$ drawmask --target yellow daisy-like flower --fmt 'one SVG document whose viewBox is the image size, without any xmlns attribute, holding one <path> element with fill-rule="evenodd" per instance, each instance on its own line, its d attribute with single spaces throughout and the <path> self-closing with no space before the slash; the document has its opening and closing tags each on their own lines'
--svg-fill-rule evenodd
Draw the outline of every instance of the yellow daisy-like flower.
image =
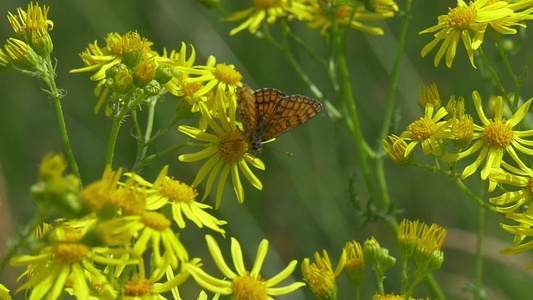
<svg viewBox="0 0 533 300">
<path fill-rule="evenodd" d="M 302 272 L 304 279 L 317 299 L 325 300 L 328 299 L 337 299 L 338 290 L 336 283 L 336 278 L 344 269 L 346 262 L 346 251 L 344 248 L 342 254 L 336 269 L 333 271 L 332 265 L 326 250 L 323 251 L 323 257 L 321 257 L 317 251 L 314 256 L 316 262 L 311 264 L 309 258 L 304 259 L 301 266 Z"/>
<path fill-rule="evenodd" d="M 196 102 L 203 97 L 207 100 L 212 98 L 209 94 L 215 93 L 226 102 L 219 103 L 219 101 L 210 102 L 213 106 L 208 106 L 209 110 L 217 111 L 220 109 L 226 109 L 230 105 L 236 106 L 236 100 L 235 96 L 237 87 L 242 86 L 243 75 L 235 69 L 234 65 L 228 65 L 225 63 L 217 63 L 215 57 L 211 56 L 205 66 L 195 66 L 192 68 L 183 67 L 177 69 L 186 73 L 190 76 L 183 80 L 183 86 L 194 84 L 197 88 L 192 97 Z M 234 103 L 226 103 L 231 100 Z M 213 107 L 217 105 L 221 105 L 221 107 Z M 227 95 L 227 97 L 223 97 L 220 95 Z"/>
<path fill-rule="evenodd" d="M 446 121 L 440 120 L 448 114 L 444 107 L 439 108 L 435 114 L 433 114 L 435 108 L 432 104 L 425 107 L 425 116 L 414 122 L 408 126 L 406 131 L 405 131 L 399 136 L 406 141 L 411 141 L 405 150 L 404 156 L 408 156 L 417 144 L 421 144 L 424 155 L 433 154 L 439 156 L 443 153 L 440 144 L 437 139 L 451 139 L 453 136 L 449 128 L 450 120 Z"/>
<path fill-rule="evenodd" d="M 388 141 L 383 140 L 383 147 L 385 151 L 393 162 L 400 164 L 408 165 L 412 162 L 413 158 L 412 152 L 407 156 L 405 155 L 408 145 L 405 140 L 395 135 L 390 135 L 389 138 L 392 143 L 386 142 Z"/>
<path fill-rule="evenodd" d="M 218 226 L 227 224 L 227 222 L 215 218 L 204 210 L 213 208 L 211 206 L 195 201 L 198 193 L 194 188 L 184 183 L 182 183 L 167 176 L 168 168 L 167 164 L 160 172 L 154 183 L 152 184 L 143 179 L 138 176 L 133 177 L 141 184 L 149 188 L 146 192 L 148 196 L 146 204 L 146 210 L 157 210 L 168 204 L 171 206 L 172 214 L 174 220 L 180 228 L 185 228 L 186 224 L 183 215 L 195 223 L 200 229 L 204 226 L 225 235 L 225 231 Z"/>
<path fill-rule="evenodd" d="M 374 11 L 368 11 L 363 4 L 356 2 L 353 4 L 344 4 L 337 0 L 329 1 L 325 5 L 324 1 L 314 0 L 308 0 L 311 9 L 310 10 L 312 15 L 307 26 L 310 29 L 314 29 L 321 28 L 320 33 L 325 36 L 332 25 L 331 21 L 328 17 L 327 12 L 330 9 L 334 9 L 334 13 L 337 20 L 341 25 L 348 25 L 355 29 L 371 35 L 382 35 L 385 33 L 381 28 L 369 26 L 362 23 L 359 21 L 375 21 L 393 17 L 398 8 L 396 4 L 392 1 L 386 5 L 389 9 L 384 9 L 383 3 L 376 1 L 372 5 L 376 6 Z M 354 9 L 353 5 L 357 5 Z"/>
<path fill-rule="evenodd" d="M 218 279 L 208 274 L 197 266 L 191 265 L 187 265 L 187 269 L 191 274 L 197 283 L 205 289 L 223 295 L 231 295 L 234 300 L 271 300 L 273 296 L 288 294 L 305 285 L 303 282 L 296 282 L 284 287 L 274 287 L 292 274 L 297 265 L 297 260 L 292 260 L 285 269 L 275 276 L 268 280 L 265 280 L 260 273 L 263 264 L 268 251 L 268 241 L 264 240 L 260 243 L 252 271 L 247 271 L 244 265 L 243 256 L 240 244 L 235 238 L 231 238 L 231 242 L 232 256 L 236 272 L 230 269 L 223 258 L 222 253 L 215 239 L 209 235 L 205 235 L 209 250 L 217 266 L 226 278 L 224 279 Z"/>
<path fill-rule="evenodd" d="M 520 187 L 520 190 L 512 191 L 507 192 L 497 197 L 489 198 L 489 201 L 494 204 L 501 206 L 511 204 L 511 205 L 504 207 L 498 207 L 497 210 L 504 213 L 510 213 L 515 211 L 521 207 L 529 204 L 533 198 L 533 169 L 526 167 L 528 166 L 523 165 L 518 169 L 502 161 L 502 167 L 509 171 L 508 173 L 502 169 L 497 169 L 493 168 L 489 174 L 489 178 L 499 183 Z"/>
<path fill-rule="evenodd" d="M 346 243 L 344 250 L 346 253 L 346 261 L 344 269 L 351 284 L 357 287 L 361 286 L 364 280 L 365 267 L 365 263 L 363 251 L 361 244 L 354 240 Z"/>
<path fill-rule="evenodd" d="M 0 299 L 7 300 L 12 300 L 12 298 L 9 293 L 10 291 L 10 290 L 6 288 L 3 284 L 0 284 Z"/>
<path fill-rule="evenodd" d="M 278 0 L 252 0 L 255 6 L 239 11 L 233 13 L 229 16 L 221 20 L 224 21 L 239 21 L 246 19 L 242 24 L 230 31 L 230 35 L 234 35 L 247 28 L 248 28 L 249 32 L 253 34 L 257 32 L 261 24 L 265 19 L 269 24 L 273 24 L 278 19 L 288 17 L 289 19 L 296 18 L 301 20 L 308 17 L 307 7 L 296 1 Z"/>
<path fill-rule="evenodd" d="M 90 184 L 83 189 L 82 194 L 83 199 L 93 211 L 97 212 L 107 207 L 117 209 L 121 206 L 123 199 L 123 191 L 119 189 L 118 183 L 122 174 L 122 168 L 114 172 L 108 164 L 101 179 Z"/>
<path fill-rule="evenodd" d="M 42 248 L 38 255 L 25 255 L 14 257 L 11 261 L 12 266 L 28 266 L 28 269 L 19 279 L 26 274 L 30 276 L 29 280 L 16 291 L 31 289 L 30 300 L 45 299 L 57 299 L 62 293 L 66 286 L 67 280 L 72 280 L 72 286 L 74 289 L 74 293 L 78 299 L 87 299 L 89 292 L 89 287 L 86 278 L 86 272 L 97 278 L 106 281 L 105 275 L 93 265 L 95 264 L 112 265 L 139 264 L 139 260 L 133 259 L 110 258 L 103 255 L 112 251 L 113 255 L 119 253 L 106 248 L 92 248 L 81 243 L 62 242 L 48 247 Z"/>
<path fill-rule="evenodd" d="M 504 153 L 508 153 L 515 162 L 521 166 L 524 165 L 515 151 L 515 148 L 522 153 L 529 155 L 533 155 L 533 150 L 524 146 L 531 146 L 533 142 L 523 139 L 523 137 L 533 136 L 533 130 L 523 131 L 517 131 L 512 129 L 526 117 L 532 98 L 523 104 L 509 120 L 503 119 L 503 101 L 502 97 L 498 97 L 495 107 L 495 117 L 489 120 L 483 111 L 481 97 L 477 91 L 474 91 L 472 96 L 477 113 L 483 125 L 482 127 L 474 124 L 474 130 L 473 139 L 479 139 L 465 151 L 455 154 L 448 154 L 443 156 L 443 160 L 448 162 L 457 161 L 480 151 L 478 158 L 471 164 L 464 169 L 461 175 L 461 179 L 465 179 L 476 171 L 484 160 L 485 164 L 481 172 L 482 181 L 488 178 L 492 168 L 499 168 L 503 157 Z M 496 186 L 492 185 L 491 190 Z"/>
<path fill-rule="evenodd" d="M 255 187 L 260 190 L 262 189 L 262 184 L 249 168 L 248 163 L 257 168 L 263 170 L 265 169 L 264 163 L 259 159 L 254 157 L 248 153 L 248 144 L 244 139 L 242 133 L 235 125 L 235 107 L 232 114 L 230 110 L 231 118 L 227 118 L 224 110 L 219 111 L 221 127 L 217 124 L 209 113 L 206 105 L 200 102 L 200 109 L 203 115 L 207 117 L 207 122 L 216 134 L 207 133 L 197 128 L 183 125 L 178 127 L 178 130 L 202 142 L 210 143 L 207 148 L 197 153 L 180 155 L 179 160 L 185 162 L 194 162 L 208 158 L 206 162 L 200 169 L 192 185 L 197 187 L 207 176 L 207 184 L 203 199 L 209 195 L 215 179 L 220 171 L 220 176 L 217 187 L 215 208 L 219 208 L 221 201 L 225 183 L 229 174 L 231 173 L 231 178 L 239 203 L 243 203 L 244 199 L 244 191 L 240 180 L 239 169 L 248 181 Z"/>
<path fill-rule="evenodd" d="M 499 252 L 503 255 L 513 255 L 525 252 L 533 249 L 533 240 L 530 239 L 524 242 L 525 237 L 533 237 L 533 206 L 530 206 L 525 213 L 507 213 L 506 218 L 519 223 L 519 225 L 513 225 L 501 224 L 501 227 L 508 232 L 515 235 L 513 245 Z M 533 269 L 533 262 L 527 269 L 529 270 Z"/>
<path fill-rule="evenodd" d="M 442 41 L 442 43 L 435 57 L 434 62 L 435 68 L 446 53 L 446 64 L 448 68 L 451 68 L 455 55 L 457 46 L 461 37 L 465 46 L 468 56 L 473 67 L 475 68 L 473 52 L 478 49 L 483 40 L 485 31 L 488 24 L 493 21 L 504 18 L 513 14 L 513 12 L 506 1 L 479 0 L 467 3 L 462 0 L 457 0 L 457 7 L 453 9 L 449 8 L 449 14 L 438 16 L 438 24 L 420 32 L 419 34 L 432 33 L 439 31 L 434 34 L 434 39 L 422 49 L 421 56 L 424 57 L 430 52 Z M 474 35 L 472 39 L 471 35 L 472 31 Z"/>
<path fill-rule="evenodd" d="M 170 227 L 172 223 L 161 213 L 153 211 L 147 211 L 141 216 L 129 216 L 123 217 L 131 222 L 125 224 L 122 228 L 118 228 L 111 231 L 113 232 L 126 230 L 140 233 L 133 246 L 133 251 L 140 255 L 145 252 L 148 247 L 148 243 L 151 242 L 153 254 L 154 264 L 159 267 L 165 265 L 164 261 L 169 260 L 170 265 L 175 269 L 178 267 L 178 260 L 183 262 L 189 260 L 189 254 L 174 232 Z M 161 254 L 161 242 L 163 245 L 165 258 Z"/>
</svg>

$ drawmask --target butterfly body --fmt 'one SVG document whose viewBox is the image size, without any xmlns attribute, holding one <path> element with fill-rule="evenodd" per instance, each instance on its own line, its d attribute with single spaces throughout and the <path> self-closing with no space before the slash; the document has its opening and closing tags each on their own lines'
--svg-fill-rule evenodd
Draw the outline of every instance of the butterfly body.
<svg viewBox="0 0 533 300">
<path fill-rule="evenodd" d="M 252 149 L 258 152 L 262 152 L 262 143 L 275 138 L 306 122 L 320 112 L 323 107 L 321 103 L 311 98 L 301 95 L 288 95 L 275 89 L 269 88 L 261 89 L 254 92 L 247 86 L 242 86 L 237 92 L 238 107 L 242 125 L 244 138 Z"/>
</svg>

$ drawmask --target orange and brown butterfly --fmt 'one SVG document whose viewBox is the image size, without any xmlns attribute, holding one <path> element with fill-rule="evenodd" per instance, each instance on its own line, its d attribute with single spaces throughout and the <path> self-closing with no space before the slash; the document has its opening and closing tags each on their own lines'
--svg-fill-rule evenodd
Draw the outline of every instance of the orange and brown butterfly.
<svg viewBox="0 0 533 300">
<path fill-rule="evenodd" d="M 278 90 L 270 88 L 261 89 L 254 92 L 247 86 L 245 85 L 237 89 L 237 99 L 240 118 L 243 128 L 244 139 L 252 149 L 258 152 L 262 152 L 262 143 L 277 137 L 295 128 L 311 119 L 323 109 L 323 105 L 316 100 L 302 95 L 288 95 Z"/>
</svg>

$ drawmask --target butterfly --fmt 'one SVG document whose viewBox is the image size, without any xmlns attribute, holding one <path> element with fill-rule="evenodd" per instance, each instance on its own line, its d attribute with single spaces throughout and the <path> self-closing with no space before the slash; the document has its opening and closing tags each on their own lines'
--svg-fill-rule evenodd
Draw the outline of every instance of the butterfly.
<svg viewBox="0 0 533 300">
<path fill-rule="evenodd" d="M 252 149 L 260 153 L 262 150 L 262 143 L 277 137 L 295 128 L 309 120 L 323 110 L 323 105 L 319 102 L 311 98 L 301 95 L 288 95 L 278 90 L 270 88 L 261 89 L 254 92 L 250 87 L 245 85 L 237 89 L 237 98 L 239 113 L 243 129 L 244 139 Z"/>
</svg>

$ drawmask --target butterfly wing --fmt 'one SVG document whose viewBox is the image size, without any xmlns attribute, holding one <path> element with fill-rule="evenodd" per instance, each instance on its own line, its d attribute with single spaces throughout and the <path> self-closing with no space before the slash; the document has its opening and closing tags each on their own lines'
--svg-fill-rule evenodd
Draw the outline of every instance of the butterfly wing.
<svg viewBox="0 0 533 300">
<path fill-rule="evenodd" d="M 323 105 L 319 102 L 311 98 L 301 95 L 284 96 L 278 100 L 270 116 L 266 121 L 263 133 L 262 140 L 265 141 L 279 136 L 306 122 L 317 114 L 323 109 Z"/>
<path fill-rule="evenodd" d="M 244 85 L 245 86 L 237 88 L 237 99 L 240 118 L 243 128 L 243 132 L 244 138 L 250 145 L 255 136 L 256 126 L 258 117 L 257 116 L 256 100 L 253 91 L 248 86 Z"/>
<path fill-rule="evenodd" d="M 261 151 L 261 145 L 264 140 L 263 136 L 265 133 L 265 129 L 268 125 L 268 120 L 270 120 L 275 112 L 279 100 L 287 96 L 286 94 L 275 89 L 268 89 L 262 89 L 255 91 L 254 95 L 257 120 L 256 119 L 255 129 L 250 138 L 249 142 L 252 147 L 252 149 L 256 150 Z"/>
</svg>

